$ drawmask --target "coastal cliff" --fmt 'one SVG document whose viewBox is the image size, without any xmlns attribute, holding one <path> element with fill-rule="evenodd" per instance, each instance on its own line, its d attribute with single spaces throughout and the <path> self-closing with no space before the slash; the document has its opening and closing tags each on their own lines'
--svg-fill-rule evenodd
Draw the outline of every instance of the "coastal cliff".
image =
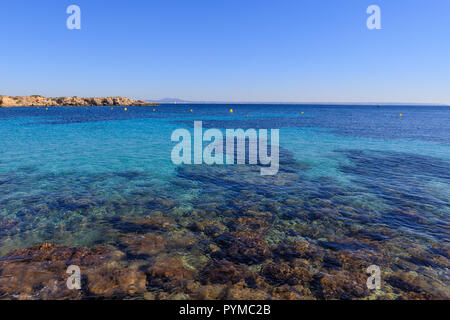
<svg viewBox="0 0 450 320">
<path fill-rule="evenodd" d="M 0 107 L 27 107 L 48 106 L 52 107 L 61 106 L 145 106 L 154 105 L 154 104 L 141 100 L 136 100 L 124 97 L 99 97 L 91 98 L 69 97 L 65 97 L 47 98 L 39 95 L 27 96 L 8 96 L 0 95 Z"/>
</svg>

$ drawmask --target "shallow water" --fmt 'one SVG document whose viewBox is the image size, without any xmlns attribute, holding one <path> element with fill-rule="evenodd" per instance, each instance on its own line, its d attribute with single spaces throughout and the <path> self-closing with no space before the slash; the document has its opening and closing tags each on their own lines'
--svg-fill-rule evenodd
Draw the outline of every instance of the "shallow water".
<svg viewBox="0 0 450 320">
<path fill-rule="evenodd" d="M 4 257 L 14 250 L 47 243 L 90 248 L 103 246 L 116 249 L 125 254 L 120 263 L 126 268 L 137 265 L 145 274 L 145 292 L 114 292 L 112 297 L 195 298 L 407 298 L 449 298 L 450 180 L 450 107 L 386 106 L 228 105 L 163 105 L 158 107 L 128 107 L 128 112 L 119 107 L 71 108 L 30 108 L 0 109 L 0 256 Z M 192 129 L 194 120 L 202 120 L 204 128 L 280 128 L 280 172 L 275 176 L 260 176 L 258 166 L 242 165 L 238 166 L 173 165 L 169 156 L 174 145 L 169 138 L 175 128 Z M 367 290 L 365 269 L 372 264 L 380 266 L 382 273 L 382 288 L 378 291 Z M 176 260 L 181 265 L 169 277 L 154 270 L 160 266 L 173 265 Z M 0 282 L 0 294 L 7 295 Z M 219 273 L 228 274 L 226 280 Z"/>
</svg>

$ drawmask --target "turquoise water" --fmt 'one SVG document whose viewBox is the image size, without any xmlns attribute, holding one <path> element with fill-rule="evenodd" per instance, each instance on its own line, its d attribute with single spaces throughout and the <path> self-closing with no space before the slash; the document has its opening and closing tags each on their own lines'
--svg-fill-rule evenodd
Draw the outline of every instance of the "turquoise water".
<svg viewBox="0 0 450 320">
<path fill-rule="evenodd" d="M 195 245 L 188 247 L 166 247 L 163 254 L 187 256 L 199 273 L 208 260 L 221 259 L 248 266 L 264 267 L 269 261 L 290 260 L 278 252 L 281 245 L 304 240 L 318 249 L 310 258 L 312 275 L 337 268 L 354 272 L 365 264 L 381 264 L 389 277 L 384 294 L 395 296 L 411 289 L 398 273 L 400 269 L 415 284 L 416 292 L 449 296 L 450 146 L 450 107 L 390 106 L 225 105 L 164 105 L 156 107 L 128 107 L 128 111 L 118 107 L 74 108 L 38 108 L 0 109 L 0 257 L 14 250 L 48 242 L 74 246 L 113 246 L 127 252 L 127 242 L 119 239 L 129 234 L 156 233 L 169 242 L 181 235 L 195 239 Z M 273 177 L 264 177 L 252 166 L 175 166 L 169 157 L 174 144 L 169 140 L 174 129 L 181 128 L 192 130 L 194 120 L 202 120 L 204 128 L 280 129 L 280 173 Z M 266 255 L 239 256 L 229 248 L 227 239 L 240 229 L 261 236 L 270 253 Z M 133 219 L 151 216 L 170 219 L 175 229 L 136 227 Z M 193 222 L 209 219 L 222 226 L 221 231 L 207 232 L 192 228 Z M 340 260 L 342 256 L 358 259 L 359 266 L 348 266 Z M 309 289 L 312 296 L 323 298 L 314 287 L 316 279 L 310 281 Z M 259 227 L 236 221 L 240 217 L 254 219 Z M 282 285 L 270 282 L 263 271 L 255 271 L 275 287 Z M 128 259 L 155 259 L 129 255 Z M 331 259 L 338 260 L 331 268 L 326 262 Z M 210 252 L 210 245 L 216 246 L 221 250 Z"/>
</svg>

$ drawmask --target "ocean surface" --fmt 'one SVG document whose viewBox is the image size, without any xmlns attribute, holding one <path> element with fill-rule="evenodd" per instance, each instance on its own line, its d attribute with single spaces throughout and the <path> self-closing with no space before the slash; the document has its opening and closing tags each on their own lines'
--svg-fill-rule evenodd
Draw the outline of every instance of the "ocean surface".
<svg viewBox="0 0 450 320">
<path fill-rule="evenodd" d="M 340 298 L 450 298 L 450 107 L 425 106 L 233 105 L 179 105 L 151 107 L 123 107 L 53 108 L 0 108 L 0 257 L 6 257 L 15 250 L 48 243 L 85 248 L 106 247 L 126 253 L 121 263 L 150 268 L 145 285 L 146 297 L 161 298 L 310 298 L 315 299 Z M 256 165 L 174 165 L 171 160 L 173 130 L 180 128 L 193 129 L 194 120 L 202 120 L 204 128 L 280 129 L 280 170 L 276 176 L 261 176 Z M 366 268 L 371 265 L 380 266 L 382 288 L 374 292 L 366 288 Z M 164 260 L 181 262 L 181 275 L 161 276 L 151 268 Z M 212 287 L 227 290 L 218 295 L 199 296 L 198 292 Z M 126 297 L 141 297 L 142 293 L 127 292 Z M 221 278 L 219 272 L 227 274 L 227 279 Z"/>
</svg>

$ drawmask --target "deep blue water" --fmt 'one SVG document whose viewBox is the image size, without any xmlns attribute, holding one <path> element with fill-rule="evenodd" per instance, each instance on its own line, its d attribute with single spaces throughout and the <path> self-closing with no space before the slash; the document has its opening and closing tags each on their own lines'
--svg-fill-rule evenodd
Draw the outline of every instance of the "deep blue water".
<svg viewBox="0 0 450 320">
<path fill-rule="evenodd" d="M 157 232 L 170 240 L 174 234 L 132 227 L 122 220 L 155 215 L 171 218 L 177 223 L 177 232 L 188 233 L 193 237 L 201 237 L 189 226 L 197 219 L 210 218 L 226 225 L 230 232 L 236 228 L 235 219 L 249 214 L 266 217 L 270 227 L 265 232 L 265 240 L 270 247 L 289 241 L 306 240 L 333 254 L 337 252 L 382 258 L 391 274 L 403 266 L 416 275 L 425 291 L 448 294 L 448 258 L 450 234 L 450 107 L 420 106 L 233 105 L 163 105 L 156 107 L 124 107 L 54 108 L 26 108 L 0 109 L 0 256 L 16 249 L 47 242 L 88 247 L 104 245 L 119 246 L 117 239 L 124 233 Z M 174 166 L 169 155 L 174 145 L 170 140 L 171 133 L 178 128 L 192 129 L 194 120 L 202 120 L 204 128 L 255 128 L 280 129 L 280 173 L 273 177 L 263 177 L 251 166 Z M 176 254 L 204 255 L 190 248 Z M 203 239 L 221 245 L 223 240 L 212 237 Z M 239 262 L 250 265 L 263 262 L 245 259 Z M 220 258 L 240 260 L 226 255 Z"/>
</svg>

